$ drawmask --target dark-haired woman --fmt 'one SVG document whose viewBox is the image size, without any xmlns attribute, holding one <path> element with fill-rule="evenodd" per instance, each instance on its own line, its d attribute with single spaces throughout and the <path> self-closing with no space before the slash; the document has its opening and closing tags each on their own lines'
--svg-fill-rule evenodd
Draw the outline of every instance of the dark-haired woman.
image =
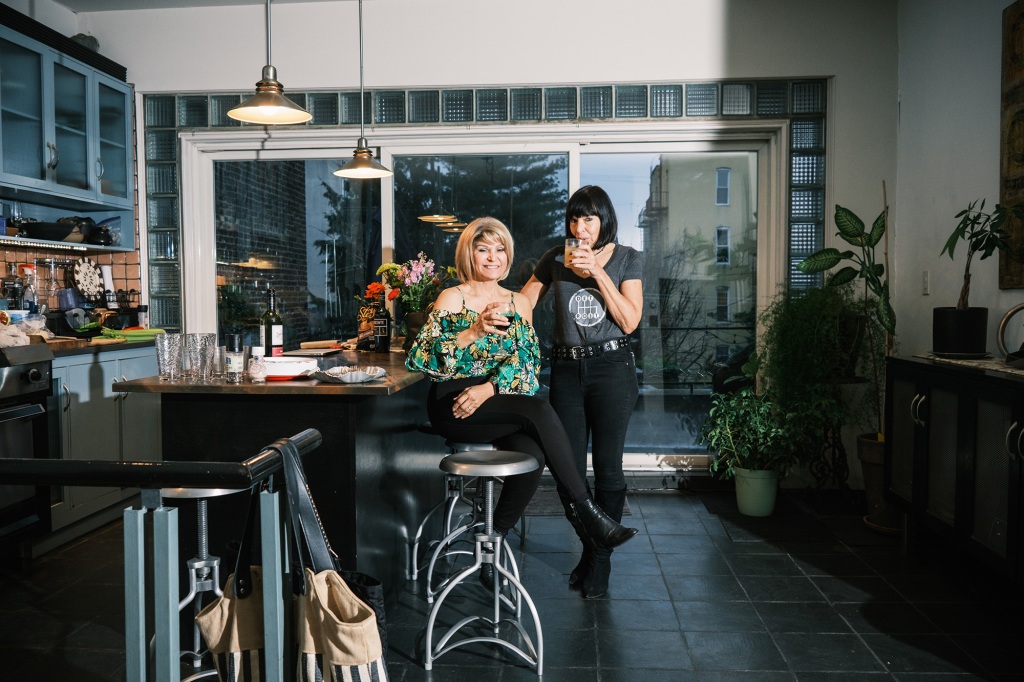
<svg viewBox="0 0 1024 682">
<path fill-rule="evenodd" d="M 583 186 L 570 197 L 565 214 L 567 238 L 577 238 L 583 243 L 567 263 L 562 245 L 550 249 L 539 261 L 534 273 L 521 292 L 535 305 L 550 290 L 554 297 L 555 325 L 552 358 L 550 400 L 572 442 L 575 462 L 582 477 L 586 477 L 588 440 L 591 444 L 595 502 L 614 520 L 621 521 L 626 495 L 623 457 L 626 429 L 638 396 L 635 360 L 627 338 L 640 323 L 643 302 L 641 257 L 634 248 L 617 244 L 617 219 L 610 197 L 601 187 Z M 584 545 L 580 562 L 569 575 L 569 586 L 582 592 L 585 598 L 600 598 L 608 592 L 612 549 L 592 544 L 577 523 L 573 524 Z M 567 493 L 559 486 L 559 495 Z"/>
</svg>

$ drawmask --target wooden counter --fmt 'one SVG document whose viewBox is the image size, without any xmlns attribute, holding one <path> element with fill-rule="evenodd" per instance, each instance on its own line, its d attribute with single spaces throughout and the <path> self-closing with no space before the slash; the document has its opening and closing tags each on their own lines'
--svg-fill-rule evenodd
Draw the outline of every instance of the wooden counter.
<svg viewBox="0 0 1024 682">
<path fill-rule="evenodd" d="M 286 381 L 269 381 L 259 384 L 247 380 L 239 384 L 228 383 L 222 378 L 216 378 L 209 382 L 199 383 L 186 379 L 171 381 L 161 381 L 157 376 L 117 383 L 114 389 L 124 392 L 139 392 L 173 394 L 256 395 L 343 395 L 347 396 L 366 395 L 381 396 L 392 395 L 422 380 L 424 376 L 418 372 L 411 372 L 405 368 L 405 353 L 369 353 L 349 351 L 343 351 L 319 359 L 320 369 L 326 369 L 336 366 L 372 365 L 382 367 L 387 373 L 383 378 L 360 384 L 341 384 L 321 382 L 314 379 L 301 379 Z"/>
<path fill-rule="evenodd" d="M 405 355 L 345 352 L 323 358 L 321 368 L 326 364 L 375 365 L 388 370 L 384 378 L 363 384 L 322 383 L 312 379 L 231 384 L 219 379 L 201 384 L 183 380 L 170 382 L 151 377 L 115 383 L 115 392 L 160 393 L 163 455 L 165 460 L 243 461 L 279 438 L 289 437 L 309 427 L 319 430 L 324 442 L 304 462 L 312 494 L 331 544 L 346 568 L 354 568 L 380 578 L 389 591 L 405 577 L 408 558 L 408 540 L 427 511 L 443 497 L 443 481 L 437 465 L 444 453 L 441 438 L 421 434 L 416 427 L 426 419 L 426 396 L 429 384 L 421 374 L 405 370 Z M 241 533 L 247 496 L 235 494 L 209 499 L 210 553 L 225 557 L 227 543 Z M 179 530 L 182 562 L 195 554 L 196 543 L 193 504 L 181 499 Z M 229 566 L 222 568 L 222 577 L 232 570 Z"/>
</svg>

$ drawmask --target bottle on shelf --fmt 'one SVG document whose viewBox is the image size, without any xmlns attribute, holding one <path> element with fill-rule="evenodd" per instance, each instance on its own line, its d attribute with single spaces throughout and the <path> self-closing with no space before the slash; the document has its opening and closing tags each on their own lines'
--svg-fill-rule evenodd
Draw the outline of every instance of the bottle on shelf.
<svg viewBox="0 0 1024 682">
<path fill-rule="evenodd" d="M 264 350 L 264 357 L 278 357 L 283 355 L 284 335 L 283 319 L 276 309 L 276 291 L 271 287 L 268 291 L 268 307 L 261 317 L 260 336 L 260 344 Z"/>
<path fill-rule="evenodd" d="M 377 352 L 390 352 L 391 343 L 392 321 L 384 302 L 384 295 L 382 292 L 376 305 L 376 310 L 373 319 L 373 325 L 374 347 Z"/>
</svg>

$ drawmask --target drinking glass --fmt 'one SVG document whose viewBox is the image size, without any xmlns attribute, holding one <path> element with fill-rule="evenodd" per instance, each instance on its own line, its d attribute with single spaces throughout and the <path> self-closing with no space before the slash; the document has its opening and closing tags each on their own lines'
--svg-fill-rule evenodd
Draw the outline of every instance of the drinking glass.
<svg viewBox="0 0 1024 682">
<path fill-rule="evenodd" d="M 514 317 L 515 313 L 515 309 L 514 304 L 510 301 L 505 301 L 499 303 L 496 310 L 499 314 L 510 319 Z"/>
<path fill-rule="evenodd" d="M 182 335 L 177 333 L 155 334 L 154 340 L 157 356 L 158 371 L 159 381 L 171 381 L 179 379 L 182 374 Z"/>
<path fill-rule="evenodd" d="M 576 238 L 568 238 L 565 240 L 564 263 L 565 267 L 571 267 L 570 260 L 574 255 L 576 251 L 582 244 L 581 240 Z"/>
<path fill-rule="evenodd" d="M 188 367 L 188 375 L 193 381 L 202 382 L 208 381 L 212 374 L 216 347 L 216 335 L 211 333 L 187 333 L 185 337 L 185 356 Z"/>
</svg>

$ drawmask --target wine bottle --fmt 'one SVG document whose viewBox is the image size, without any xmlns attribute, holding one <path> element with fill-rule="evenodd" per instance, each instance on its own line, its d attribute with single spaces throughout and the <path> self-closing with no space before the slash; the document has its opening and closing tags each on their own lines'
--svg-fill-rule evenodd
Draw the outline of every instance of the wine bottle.
<svg viewBox="0 0 1024 682">
<path fill-rule="evenodd" d="M 373 324 L 374 344 L 376 352 L 390 352 L 392 324 L 392 321 L 384 302 L 384 295 L 381 294 L 378 301 L 373 319 Z"/>
<path fill-rule="evenodd" d="M 271 287 L 268 291 L 268 308 L 261 317 L 260 338 L 260 343 L 265 353 L 264 357 L 278 357 L 283 355 L 284 335 L 283 319 L 276 309 L 276 292 Z"/>
</svg>

